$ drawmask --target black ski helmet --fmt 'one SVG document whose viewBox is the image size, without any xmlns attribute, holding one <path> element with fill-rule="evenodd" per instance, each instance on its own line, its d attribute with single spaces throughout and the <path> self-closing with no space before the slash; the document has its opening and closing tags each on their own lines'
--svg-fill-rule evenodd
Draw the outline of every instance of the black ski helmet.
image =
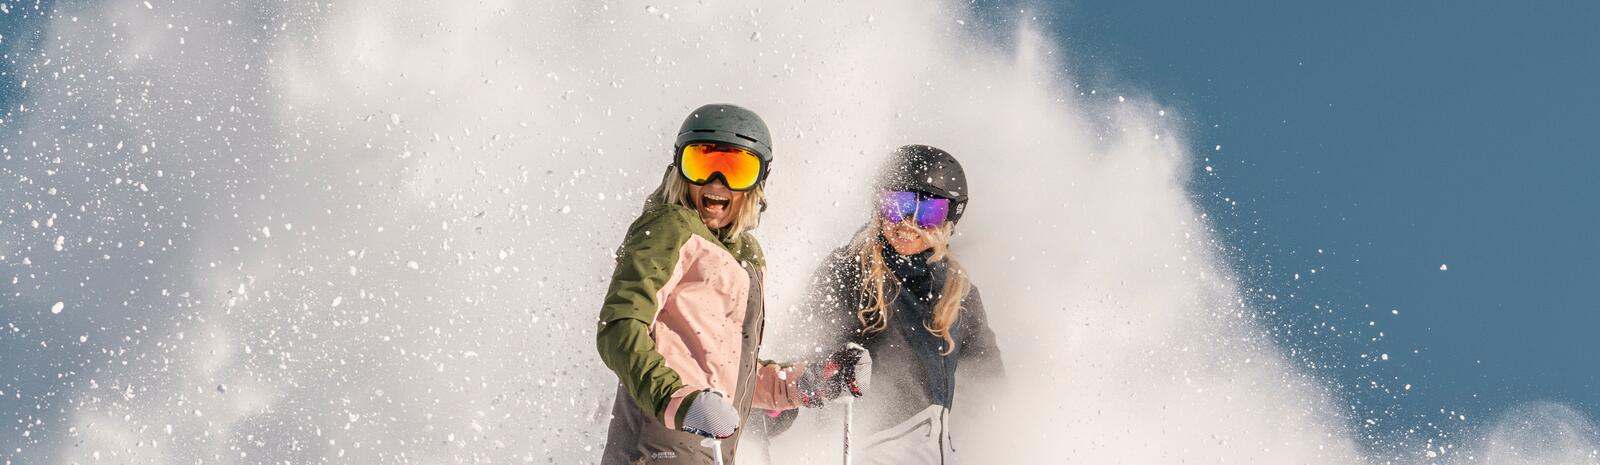
<svg viewBox="0 0 1600 465">
<path fill-rule="evenodd" d="M 749 150 L 759 156 L 761 160 L 769 166 L 772 160 L 771 136 L 765 123 L 755 112 L 739 106 L 730 104 L 709 104 L 697 108 L 684 120 L 677 136 L 674 148 L 674 159 L 686 145 L 696 142 L 710 142 L 730 144 Z"/>
<path fill-rule="evenodd" d="M 901 191 L 911 191 L 950 199 L 952 204 L 949 219 L 953 223 L 959 220 L 969 199 L 968 185 L 963 168 L 953 155 L 936 147 L 915 144 L 900 147 L 891 155 L 879 175 L 879 187 L 884 190 Z"/>
</svg>

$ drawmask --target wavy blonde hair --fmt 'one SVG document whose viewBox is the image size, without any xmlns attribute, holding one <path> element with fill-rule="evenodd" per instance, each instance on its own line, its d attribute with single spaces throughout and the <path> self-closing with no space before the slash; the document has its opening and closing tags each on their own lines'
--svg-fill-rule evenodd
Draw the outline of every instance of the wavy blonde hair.
<svg viewBox="0 0 1600 465">
<path fill-rule="evenodd" d="M 734 220 L 730 223 L 726 238 L 733 238 L 758 226 L 761 212 L 765 204 L 764 185 L 764 183 L 744 192 L 743 200 L 735 205 Z M 670 166 L 665 175 L 662 186 L 663 200 L 669 204 L 684 206 L 692 210 L 696 209 L 695 205 L 689 197 L 689 183 L 679 172 L 675 166 Z"/>
<path fill-rule="evenodd" d="M 883 227 L 883 219 L 875 218 L 852 239 L 849 249 L 855 256 L 862 271 L 861 286 L 857 289 L 860 305 L 857 315 L 865 333 L 870 334 L 887 330 L 892 310 L 891 303 L 900 290 L 900 282 L 888 268 L 880 238 Z M 932 253 L 928 260 L 929 264 L 948 259 L 948 273 L 938 301 L 933 305 L 933 320 L 923 322 L 924 328 L 944 339 L 946 347 L 940 355 L 948 355 L 954 348 L 955 343 L 950 330 L 959 317 L 962 302 L 969 289 L 968 281 L 964 270 L 950 254 L 949 241 L 955 224 L 947 222 L 936 228 L 918 228 L 913 219 L 907 218 L 905 224 L 915 229 L 931 246 Z"/>
</svg>

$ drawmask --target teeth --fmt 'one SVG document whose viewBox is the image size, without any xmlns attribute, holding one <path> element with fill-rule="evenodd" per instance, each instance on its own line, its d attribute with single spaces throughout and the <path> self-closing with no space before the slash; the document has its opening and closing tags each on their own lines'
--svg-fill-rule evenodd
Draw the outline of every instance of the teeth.
<svg viewBox="0 0 1600 465">
<path fill-rule="evenodd" d="M 711 194 L 707 194 L 704 196 L 708 199 L 718 201 L 725 201 L 730 200 L 726 197 Z"/>
</svg>

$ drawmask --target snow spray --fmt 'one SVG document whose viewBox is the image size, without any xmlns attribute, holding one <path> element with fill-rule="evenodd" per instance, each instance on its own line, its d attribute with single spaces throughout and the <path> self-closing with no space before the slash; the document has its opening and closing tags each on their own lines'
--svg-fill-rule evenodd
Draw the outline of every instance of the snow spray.
<svg viewBox="0 0 1600 465">
<path fill-rule="evenodd" d="M 621 237 L 661 178 L 678 124 L 689 110 L 709 102 L 734 102 L 758 111 L 773 129 L 775 160 L 759 237 L 768 254 L 768 360 L 813 357 L 805 326 L 837 323 L 797 312 L 814 267 L 871 216 L 869 176 L 893 147 L 919 142 L 947 149 L 965 164 L 973 196 L 952 248 L 983 293 L 1008 369 L 1004 382 L 961 378 L 952 423 L 960 450 L 991 463 L 1153 463 L 1198 462 L 1346 464 L 1365 460 L 1333 386 L 1306 375 L 1261 330 L 1188 179 L 1205 159 L 1191 152 L 1185 129 L 1200 119 L 1117 82 L 1073 82 L 1064 69 L 1088 69 L 1047 33 L 1050 11 L 917 0 L 749 4 L 738 2 L 416 2 L 403 9 L 381 0 L 253 2 L 149 1 L 55 2 L 42 12 L 14 3 L 6 14 L 39 24 L 38 35 L 6 35 L 8 82 L 18 83 L 0 126 L 0 198 L 9 209 L 0 227 L 5 315 L 0 384 L 0 449 L 20 463 L 594 463 L 603 447 L 616 380 L 593 351 L 594 323 Z M 779 463 L 831 463 L 836 426 L 834 412 L 808 412 L 770 447 Z M 1594 463 L 1595 440 L 1579 420 L 1540 409 L 1524 419 L 1576 431 L 1548 463 Z M 1514 429 L 1447 449 L 1463 463 L 1539 448 Z"/>
</svg>

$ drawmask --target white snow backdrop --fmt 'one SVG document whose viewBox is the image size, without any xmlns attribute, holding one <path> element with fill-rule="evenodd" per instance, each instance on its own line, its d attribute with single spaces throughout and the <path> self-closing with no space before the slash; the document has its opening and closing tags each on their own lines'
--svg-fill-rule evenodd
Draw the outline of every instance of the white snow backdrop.
<svg viewBox="0 0 1600 465">
<path fill-rule="evenodd" d="M 56 4 L 40 42 L 1 39 L 23 97 L 0 127 L 0 290 L 0 454 L 3 463 L 593 463 L 603 443 L 614 379 L 593 354 L 593 319 L 610 274 L 611 253 L 667 163 L 674 130 L 688 110 L 711 101 L 743 104 L 763 114 L 777 138 L 770 208 L 758 233 L 770 258 L 771 357 L 805 355 L 780 329 L 804 320 L 792 310 L 821 254 L 842 243 L 866 217 L 866 176 L 890 148 L 905 143 L 937 144 L 960 156 L 972 177 L 974 199 L 955 248 L 983 291 L 1011 373 L 1004 387 L 963 380 L 958 441 L 975 463 L 1382 463 L 1363 450 L 1333 390 L 1278 352 L 1244 304 L 1207 219 L 1186 190 L 1192 165 L 1179 114 L 1143 96 L 1103 93 L 1069 83 L 1062 69 L 1073 65 L 1025 8 L 1001 31 L 984 28 L 965 5 L 926 1 L 697 2 L 270 2 L 118 0 Z M 1407 463 L 1597 464 L 1595 432 L 1587 420 L 1560 405 L 1533 405 L 1488 425 L 1464 420 L 1448 434 L 1402 452 Z M 779 463 L 831 463 L 836 435 L 822 414 L 773 446 Z"/>
</svg>

